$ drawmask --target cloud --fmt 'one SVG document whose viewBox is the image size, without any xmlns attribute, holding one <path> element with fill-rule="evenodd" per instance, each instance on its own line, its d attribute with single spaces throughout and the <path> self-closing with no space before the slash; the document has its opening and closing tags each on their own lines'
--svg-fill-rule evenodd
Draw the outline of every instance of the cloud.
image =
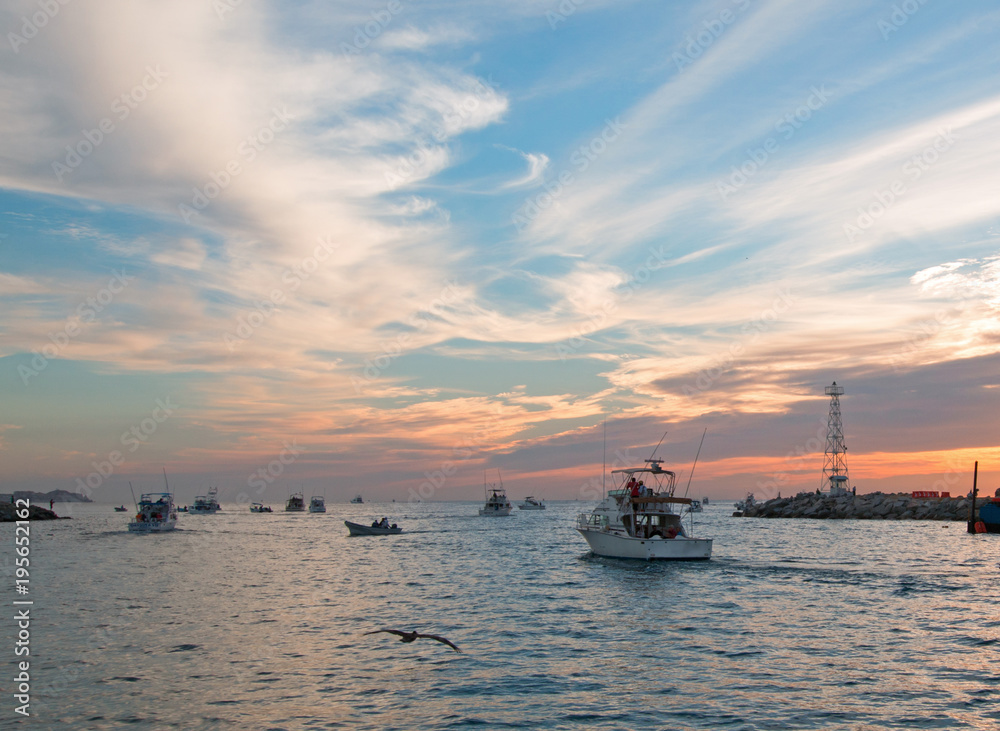
<svg viewBox="0 0 1000 731">
<path fill-rule="evenodd" d="M 381 50 L 404 51 L 424 51 L 436 46 L 446 46 L 461 45 L 475 40 L 475 34 L 468 28 L 453 26 L 442 26 L 429 29 L 419 29 L 408 25 L 406 28 L 390 30 L 381 35 L 375 46 Z"/>
<path fill-rule="evenodd" d="M 549 166 L 550 161 L 548 156 L 543 153 L 527 153 L 520 150 L 502 145 L 496 145 L 496 147 L 513 152 L 525 160 L 528 166 L 528 173 L 520 178 L 505 183 L 501 188 L 505 190 L 510 189 L 532 187 L 541 183 Z"/>
<path fill-rule="evenodd" d="M 205 247 L 199 241 L 189 238 L 185 238 L 178 241 L 168 250 L 162 251 L 152 255 L 151 260 L 157 263 L 180 268 L 197 270 L 201 269 L 206 257 Z"/>
<path fill-rule="evenodd" d="M 39 294 L 48 292 L 48 287 L 32 278 L 0 272 L 0 297 L 33 294 Z"/>
</svg>

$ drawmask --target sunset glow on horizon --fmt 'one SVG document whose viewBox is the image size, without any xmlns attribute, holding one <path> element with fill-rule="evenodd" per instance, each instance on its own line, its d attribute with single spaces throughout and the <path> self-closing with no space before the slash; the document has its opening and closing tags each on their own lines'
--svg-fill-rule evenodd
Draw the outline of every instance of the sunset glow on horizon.
<svg viewBox="0 0 1000 731">
<path fill-rule="evenodd" d="M 0 138 L 0 490 L 83 490 L 102 503 L 127 501 L 130 488 L 160 489 L 165 469 L 182 505 L 210 484 L 224 501 L 282 502 L 290 491 L 379 500 L 473 500 L 500 473 L 510 496 L 592 500 L 601 493 L 602 469 L 658 454 L 685 489 L 703 432 L 707 432 L 690 487 L 693 496 L 767 498 L 820 487 L 831 382 L 840 383 L 848 466 L 859 491 L 971 490 L 974 461 L 982 493 L 1000 488 L 1000 195 L 1000 96 L 995 85 L 1000 14 L 993 3 L 894 3 L 743 0 L 673 3 L 519 0 L 500 4 L 377 2 L 110 2 L 43 5 L 17 0 L 1 11 L 4 137 Z"/>
</svg>

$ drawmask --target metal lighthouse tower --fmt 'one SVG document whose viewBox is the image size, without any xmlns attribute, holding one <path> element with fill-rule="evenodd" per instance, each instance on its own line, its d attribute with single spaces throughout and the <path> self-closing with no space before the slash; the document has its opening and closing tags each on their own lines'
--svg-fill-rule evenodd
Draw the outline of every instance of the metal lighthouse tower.
<svg viewBox="0 0 1000 731">
<path fill-rule="evenodd" d="M 832 386 L 825 387 L 825 394 L 831 397 L 823 472 L 822 476 L 821 489 L 827 489 L 834 494 L 840 494 L 851 490 L 845 456 L 847 451 L 844 443 L 843 430 L 839 397 L 844 394 L 844 388 L 833 382 Z"/>
</svg>

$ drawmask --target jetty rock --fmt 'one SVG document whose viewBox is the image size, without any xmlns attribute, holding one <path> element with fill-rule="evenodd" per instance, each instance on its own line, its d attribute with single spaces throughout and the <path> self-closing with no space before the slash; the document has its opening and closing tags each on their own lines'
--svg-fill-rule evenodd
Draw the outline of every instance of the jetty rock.
<svg viewBox="0 0 1000 731">
<path fill-rule="evenodd" d="M 742 517 L 775 518 L 843 519 L 965 521 L 969 518 L 970 497 L 913 497 L 908 493 L 884 493 L 878 492 L 859 495 L 802 492 L 793 497 L 772 499 L 746 509 Z M 977 499 L 977 504 L 986 501 Z"/>
<path fill-rule="evenodd" d="M 32 505 L 29 510 L 28 520 L 43 520 L 66 519 L 59 516 L 54 512 L 46 508 Z M 17 516 L 15 504 L 9 503 L 0 503 L 0 522 L 14 522 L 24 519 Z"/>
</svg>

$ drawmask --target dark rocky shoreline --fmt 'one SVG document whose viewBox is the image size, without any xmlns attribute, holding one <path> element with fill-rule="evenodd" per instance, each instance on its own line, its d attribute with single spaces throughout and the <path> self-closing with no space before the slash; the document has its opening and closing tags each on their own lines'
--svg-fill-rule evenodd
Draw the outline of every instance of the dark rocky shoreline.
<svg viewBox="0 0 1000 731">
<path fill-rule="evenodd" d="M 39 520 L 70 519 L 67 517 L 61 517 L 49 509 L 33 505 L 29 507 L 28 520 Z M 24 508 L 17 508 L 13 503 L 0 503 L 0 522 L 13 522 L 24 519 L 17 516 L 16 510 Z"/>
<path fill-rule="evenodd" d="M 966 497 L 948 498 L 915 498 L 907 493 L 888 494 L 877 492 L 861 495 L 843 494 L 835 497 L 827 493 L 803 493 L 793 497 L 772 499 L 749 508 L 743 512 L 743 517 L 774 518 L 903 520 L 968 521 L 971 498 Z M 977 498 L 977 508 L 987 502 L 991 498 Z"/>
</svg>

